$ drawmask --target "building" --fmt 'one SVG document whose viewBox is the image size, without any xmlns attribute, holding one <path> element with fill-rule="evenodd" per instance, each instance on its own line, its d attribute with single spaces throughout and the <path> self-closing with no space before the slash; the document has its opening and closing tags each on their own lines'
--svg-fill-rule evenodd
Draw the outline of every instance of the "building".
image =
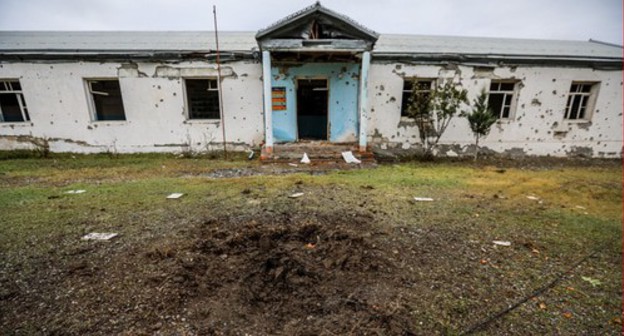
<svg viewBox="0 0 624 336">
<path fill-rule="evenodd" d="M 267 156 L 278 144 L 310 140 L 352 144 L 363 151 L 379 148 L 411 149 L 419 146 L 418 127 L 404 115 L 406 98 L 413 85 L 425 91 L 446 80 L 459 81 L 473 99 L 483 88 L 489 91 L 489 102 L 499 119 L 488 137 L 481 142 L 485 150 L 507 155 L 533 155 L 605 157 L 622 157 L 622 47 L 595 41 L 557 41 L 408 35 L 381 35 L 317 3 L 254 33 L 224 32 L 219 34 L 221 68 L 217 71 L 214 32 L 0 32 L 0 150 L 48 146 L 53 152 L 171 152 L 221 149 L 224 130 L 228 147 L 239 150 L 262 147 Z M 465 118 L 455 118 L 440 142 L 440 155 L 461 155 L 471 151 L 473 138 Z"/>
</svg>

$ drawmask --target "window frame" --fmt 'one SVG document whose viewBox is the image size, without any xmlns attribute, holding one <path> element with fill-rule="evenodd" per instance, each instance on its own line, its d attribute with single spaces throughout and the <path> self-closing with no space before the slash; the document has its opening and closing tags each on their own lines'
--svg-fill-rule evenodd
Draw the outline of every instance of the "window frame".
<svg viewBox="0 0 624 336">
<path fill-rule="evenodd" d="M 220 106 L 222 103 L 219 91 L 219 87 L 218 78 L 215 76 L 203 76 L 199 77 L 182 77 L 182 85 L 184 105 L 185 115 L 186 122 L 197 123 L 220 123 L 222 118 L 221 113 L 221 108 Z M 191 118 L 191 107 L 189 103 L 189 99 L 188 95 L 189 91 L 187 87 L 187 80 L 207 80 L 216 82 L 216 88 L 211 88 L 209 83 L 209 91 L 214 91 L 217 93 L 218 107 L 218 114 L 217 118 Z"/>
<path fill-rule="evenodd" d="M 403 80 L 401 94 L 401 100 L 399 108 L 400 108 L 400 119 L 410 119 L 404 112 L 404 98 L 405 94 L 409 92 L 410 96 L 412 91 L 411 88 L 409 91 L 405 90 L 405 82 L 412 82 L 412 88 L 414 83 L 423 82 L 430 82 L 430 87 L 428 91 L 431 92 L 434 91 L 437 86 L 438 82 L 438 78 L 416 77 L 404 77 Z M 420 90 L 422 91 L 426 91 L 428 90 Z"/>
<path fill-rule="evenodd" d="M 85 88 L 89 105 L 89 109 L 90 117 L 92 123 L 124 123 L 128 121 L 126 110 L 125 101 L 123 95 L 120 78 L 115 77 L 100 77 L 96 78 L 83 78 Z M 95 103 L 94 94 L 96 94 L 108 96 L 109 94 L 105 92 L 93 91 L 91 83 L 99 81 L 117 81 L 119 85 L 121 104 L 123 109 L 124 115 L 124 119 L 112 120 L 104 120 L 98 119 L 98 114 L 97 109 Z"/>
<path fill-rule="evenodd" d="M 512 79 L 494 79 L 490 81 L 488 92 L 488 106 L 497 118 L 497 122 L 507 122 L 515 120 L 515 117 L 518 103 L 519 95 L 519 85 L 520 81 Z M 490 104 L 490 98 L 492 93 L 496 94 L 503 95 L 501 107 L 499 111 L 493 111 L 492 107 Z M 513 90 L 502 90 L 502 84 L 513 84 Z M 504 111 L 507 106 L 509 108 L 509 112 L 507 117 L 503 117 Z M 510 104 L 506 104 L 505 102 L 508 95 L 511 95 L 511 100 Z M 498 90 L 494 91 L 491 90 L 493 84 L 498 84 Z"/>
<path fill-rule="evenodd" d="M 22 121 L 5 121 L 4 114 L 2 110 L 2 106 L 0 104 L 0 124 L 22 124 L 31 122 L 30 115 L 25 99 L 23 91 L 22 85 L 19 79 L 0 79 L 0 86 L 2 86 L 7 90 L 0 90 L 0 95 L 11 95 L 11 94 L 15 96 L 20 110 Z M 15 83 L 13 82 L 17 82 L 20 88 L 19 90 L 14 89 L 11 83 Z"/>
<path fill-rule="evenodd" d="M 564 109 L 563 120 L 570 123 L 583 123 L 590 122 L 592 118 L 600 86 L 600 81 L 571 81 Z M 584 112 L 583 118 L 578 118 L 578 113 L 582 107 L 579 105 L 579 111 L 577 111 L 577 118 L 571 120 L 569 117 L 573 103 L 573 96 L 577 96 L 586 97 L 586 99 L 581 98 L 581 101 L 585 101 Z M 581 86 L 585 85 L 589 85 L 590 87 L 588 92 L 582 92 Z M 572 88 L 575 84 L 579 86 L 576 92 L 572 92 Z"/>
</svg>

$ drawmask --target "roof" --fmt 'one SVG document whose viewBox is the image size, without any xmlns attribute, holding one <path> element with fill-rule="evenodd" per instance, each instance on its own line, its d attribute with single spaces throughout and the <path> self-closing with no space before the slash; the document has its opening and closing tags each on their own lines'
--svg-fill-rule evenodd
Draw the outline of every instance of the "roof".
<svg viewBox="0 0 624 336">
<path fill-rule="evenodd" d="M 214 31 L 196 31 L 182 32 L 178 31 L 150 32 L 110 31 L 74 32 L 10 31 L 0 31 L 0 56 L 5 55 L 77 55 L 111 54 L 130 55 L 143 53 L 156 54 L 169 54 L 212 53 L 216 48 L 214 41 Z M 591 41 L 565 41 L 470 37 L 382 34 L 373 50 L 373 56 L 390 58 L 400 55 L 409 55 L 425 57 L 429 55 L 448 57 L 455 55 L 466 55 L 488 57 L 503 59 L 572 59 L 602 61 L 622 61 L 622 47 Z M 235 52 L 249 54 L 258 48 L 254 32 L 219 32 L 220 49 L 225 52 Z"/>
</svg>

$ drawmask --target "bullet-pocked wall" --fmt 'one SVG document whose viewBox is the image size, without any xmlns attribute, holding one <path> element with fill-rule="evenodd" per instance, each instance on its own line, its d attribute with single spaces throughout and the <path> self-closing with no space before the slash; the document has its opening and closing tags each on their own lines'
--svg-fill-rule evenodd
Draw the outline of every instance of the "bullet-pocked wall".
<svg viewBox="0 0 624 336">
<path fill-rule="evenodd" d="M 281 66 L 277 64 L 272 67 L 272 88 L 281 87 L 286 88 L 286 110 L 273 111 L 272 120 L 274 138 L 276 142 L 292 142 L 298 139 L 296 83 L 298 79 L 326 79 L 328 83 L 328 96 L 329 142 L 356 142 L 358 131 L 358 90 L 360 65 L 356 63 L 307 63 L 309 64 Z"/>
<path fill-rule="evenodd" d="M 0 63 L 0 80 L 19 80 L 30 118 L 28 122 L 0 122 L 0 149 L 32 148 L 36 142 L 46 139 L 52 152 L 159 152 L 202 151 L 222 148 L 222 130 L 218 119 L 189 119 L 184 82 L 186 78 L 217 78 L 216 64 L 201 61 L 166 63 L 140 63 L 87 62 L 70 61 L 64 62 L 29 63 Z M 257 62 L 241 62 L 226 63 L 222 67 L 222 91 L 227 141 L 231 149 L 241 150 L 261 143 L 264 135 L 263 124 L 261 67 Z M 93 121 L 89 92 L 85 81 L 90 79 L 118 79 L 125 112 L 125 121 Z"/>
<path fill-rule="evenodd" d="M 610 71 L 585 68 L 530 66 L 498 67 L 447 66 L 373 62 L 370 69 L 369 94 L 369 118 L 368 137 L 372 147 L 412 149 L 420 147 L 417 125 L 407 117 L 401 117 L 402 92 L 404 79 L 453 79 L 460 82 L 468 91 L 471 103 L 482 89 L 489 90 L 492 81 L 505 80 L 515 82 L 516 86 L 511 116 L 494 124 L 489 135 L 480 141 L 480 145 L 485 151 L 512 156 L 531 155 L 606 157 L 611 158 L 622 157 L 622 71 Z M 471 153 L 474 149 L 474 140 L 466 118 L 455 117 L 440 140 L 440 154 L 453 156 Z M 569 93 L 572 83 L 595 83 L 595 99 L 587 120 L 567 120 L 565 116 Z"/>
</svg>

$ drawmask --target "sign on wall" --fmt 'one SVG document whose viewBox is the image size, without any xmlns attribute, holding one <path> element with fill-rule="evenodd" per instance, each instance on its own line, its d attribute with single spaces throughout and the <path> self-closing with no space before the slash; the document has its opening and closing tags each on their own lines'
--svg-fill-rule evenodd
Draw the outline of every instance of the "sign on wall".
<svg viewBox="0 0 624 336">
<path fill-rule="evenodd" d="M 273 88 L 272 89 L 272 110 L 275 111 L 283 111 L 287 109 L 286 106 L 286 91 L 285 87 L 275 87 Z"/>
</svg>

